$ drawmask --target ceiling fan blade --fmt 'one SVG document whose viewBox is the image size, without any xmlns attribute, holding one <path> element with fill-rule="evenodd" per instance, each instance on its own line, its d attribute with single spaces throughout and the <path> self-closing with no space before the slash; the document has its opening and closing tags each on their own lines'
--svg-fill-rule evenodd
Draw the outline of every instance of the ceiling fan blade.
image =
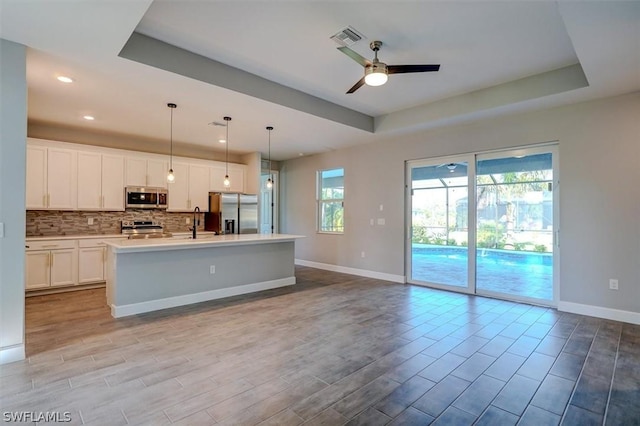
<svg viewBox="0 0 640 426">
<path fill-rule="evenodd" d="M 372 64 L 373 63 L 356 52 L 345 46 L 342 47 L 338 47 L 337 49 L 351 58 L 364 67 L 368 66 Z"/>
<path fill-rule="evenodd" d="M 388 74 L 410 73 L 425 72 L 433 72 L 439 70 L 440 66 L 439 64 L 434 64 L 430 65 L 387 65 Z"/>
<path fill-rule="evenodd" d="M 350 94 L 354 92 L 364 85 L 365 81 L 364 77 L 362 77 L 357 83 L 346 92 L 346 94 Z"/>
</svg>

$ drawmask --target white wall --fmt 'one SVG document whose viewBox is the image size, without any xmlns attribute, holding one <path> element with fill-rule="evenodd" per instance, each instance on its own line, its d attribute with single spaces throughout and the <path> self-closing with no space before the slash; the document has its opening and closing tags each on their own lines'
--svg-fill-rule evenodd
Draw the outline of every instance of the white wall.
<svg viewBox="0 0 640 426">
<path fill-rule="evenodd" d="M 0 221 L 4 226 L 4 237 L 0 239 L 0 363 L 10 362 L 24 358 L 24 286 L 25 202 L 25 170 L 27 117 L 26 50 L 24 46 L 0 39 L 0 62 L 2 66 L 0 73 Z"/>
<path fill-rule="evenodd" d="M 560 308 L 571 309 L 585 305 L 633 313 L 621 319 L 636 322 L 640 308 L 640 92 L 629 95 L 450 127 L 390 138 L 383 142 L 366 144 L 339 151 L 287 161 L 282 166 L 282 232 L 308 236 L 296 242 L 296 255 L 298 259 L 396 275 L 404 275 L 404 172 L 406 160 L 506 148 L 558 140 L 560 155 Z M 322 235 L 315 232 L 315 174 L 317 170 L 345 166 L 345 235 Z M 616 292 L 608 289 L 608 278 L 618 278 L 621 289 Z M 385 218 L 386 226 L 368 225 L 371 218 Z M 384 204 L 384 211 L 379 211 L 379 204 Z M 361 251 L 365 251 L 366 257 L 361 259 Z"/>
</svg>

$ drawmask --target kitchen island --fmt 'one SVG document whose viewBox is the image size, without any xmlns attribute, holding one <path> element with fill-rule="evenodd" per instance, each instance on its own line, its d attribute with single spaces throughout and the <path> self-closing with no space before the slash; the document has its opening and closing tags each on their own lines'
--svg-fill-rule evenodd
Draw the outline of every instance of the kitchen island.
<svg viewBox="0 0 640 426">
<path fill-rule="evenodd" d="M 115 318 L 259 291 L 295 284 L 294 263 L 294 242 L 303 236 L 283 234 L 243 234 L 239 235 L 209 235 L 194 239 L 188 238 L 166 238 L 107 242 L 107 277 L 106 281 L 107 301 Z"/>
</svg>

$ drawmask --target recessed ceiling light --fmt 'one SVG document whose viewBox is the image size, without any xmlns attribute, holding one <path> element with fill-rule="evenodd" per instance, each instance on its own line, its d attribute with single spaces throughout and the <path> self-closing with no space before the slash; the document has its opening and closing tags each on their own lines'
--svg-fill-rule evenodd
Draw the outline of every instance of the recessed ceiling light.
<svg viewBox="0 0 640 426">
<path fill-rule="evenodd" d="M 72 83 L 74 80 L 71 78 L 67 76 L 59 76 L 58 75 L 57 80 L 64 83 Z"/>
<path fill-rule="evenodd" d="M 223 144 L 227 142 L 226 141 L 225 139 L 219 139 L 219 143 Z"/>
<path fill-rule="evenodd" d="M 86 120 L 91 121 L 95 120 L 95 117 L 90 115 L 85 115 L 82 117 Z"/>
</svg>

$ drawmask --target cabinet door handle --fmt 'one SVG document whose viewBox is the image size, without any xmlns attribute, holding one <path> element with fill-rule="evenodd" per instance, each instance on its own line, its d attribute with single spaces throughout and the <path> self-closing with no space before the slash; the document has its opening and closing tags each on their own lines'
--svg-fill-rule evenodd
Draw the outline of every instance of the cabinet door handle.
<svg viewBox="0 0 640 426">
<path fill-rule="evenodd" d="M 47 255 L 46 266 L 49 267 L 51 266 L 51 253 L 47 253 Z"/>
<path fill-rule="evenodd" d="M 47 194 L 43 194 L 43 207 L 47 207 Z"/>
<path fill-rule="evenodd" d="M 53 267 L 54 261 L 54 257 L 52 253 L 49 254 L 51 260 L 50 262 L 50 266 Z"/>
<path fill-rule="evenodd" d="M 102 199 L 102 206 L 104 209 L 105 205 L 105 197 L 103 194 Z"/>
<path fill-rule="evenodd" d="M 47 196 L 47 207 L 50 207 L 51 203 L 50 202 L 50 193 L 48 193 Z"/>
</svg>

